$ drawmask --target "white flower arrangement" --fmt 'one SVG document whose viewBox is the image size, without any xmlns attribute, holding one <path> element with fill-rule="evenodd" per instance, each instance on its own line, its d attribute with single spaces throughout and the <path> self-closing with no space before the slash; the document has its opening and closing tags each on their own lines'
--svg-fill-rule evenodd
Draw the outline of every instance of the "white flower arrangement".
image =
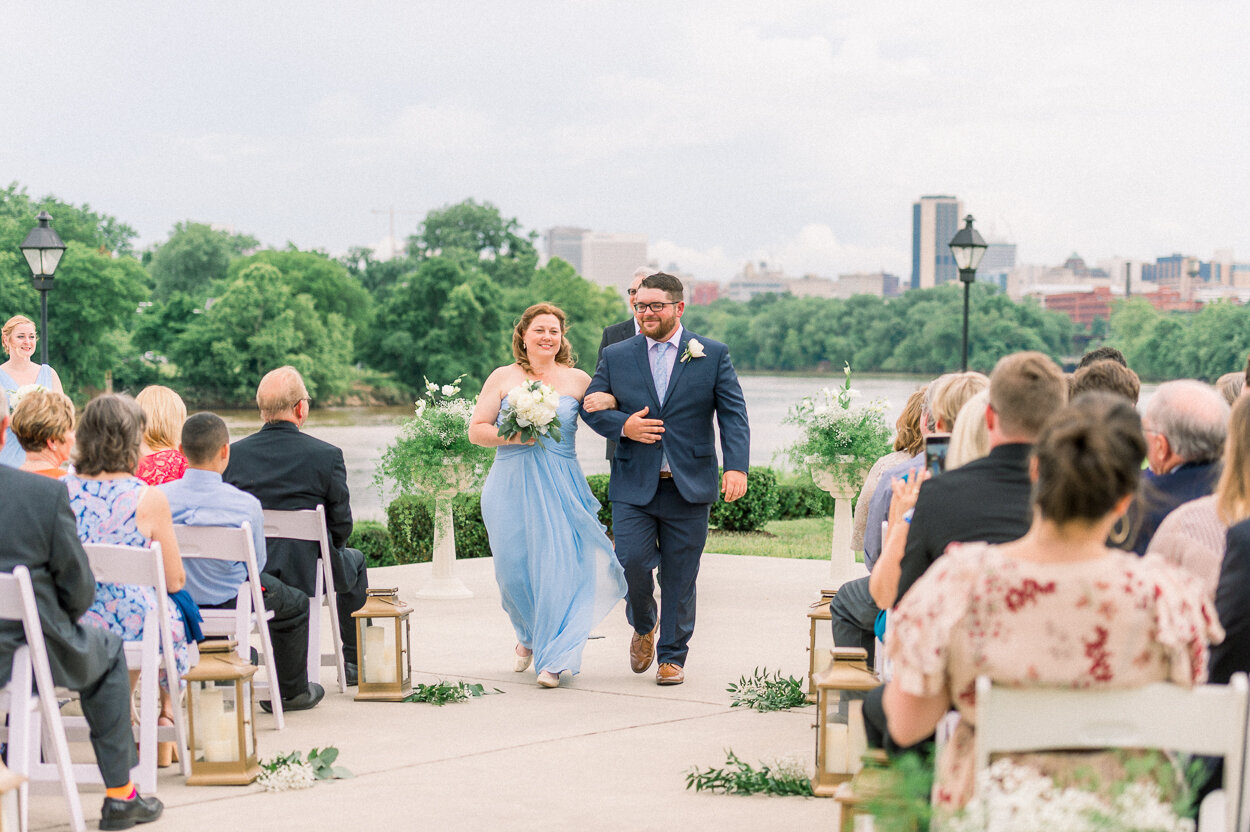
<svg viewBox="0 0 1250 832">
<path fill-rule="evenodd" d="M 20 386 L 15 390 L 8 394 L 9 410 L 11 414 L 16 408 L 19 402 L 27 395 L 33 392 L 48 392 L 49 389 L 40 384 L 35 383 Z"/>
<path fill-rule="evenodd" d="M 522 441 L 536 440 L 541 447 L 543 437 L 549 437 L 559 442 L 561 438 L 557 408 L 560 395 L 554 388 L 533 379 L 516 386 L 507 393 L 506 401 L 501 411 L 503 418 L 498 431 L 500 437 L 519 435 Z"/>
<path fill-rule="evenodd" d="M 978 795 L 960 812 L 944 819 L 941 826 L 944 832 L 1050 832 L 1057 829 L 1066 832 L 1126 832 L 1130 830 L 1149 830 L 1153 832 L 1195 832 L 1195 821 L 1179 817 L 1171 805 L 1164 802 L 1157 784 L 1150 782 L 1131 782 L 1113 798 L 1105 798 L 1093 792 L 1073 787 L 1060 788 L 1049 778 L 1030 767 L 1015 764 L 1009 759 L 999 759 L 978 777 Z"/>
<path fill-rule="evenodd" d="M 697 339 L 691 338 L 687 343 L 686 347 L 679 360 L 684 363 L 692 359 L 704 358 L 705 354 L 704 347 Z"/>
<path fill-rule="evenodd" d="M 316 777 L 312 767 L 306 762 L 299 761 L 285 763 L 271 770 L 263 770 L 256 783 L 268 792 L 277 792 L 312 788 L 316 783 Z"/>
</svg>

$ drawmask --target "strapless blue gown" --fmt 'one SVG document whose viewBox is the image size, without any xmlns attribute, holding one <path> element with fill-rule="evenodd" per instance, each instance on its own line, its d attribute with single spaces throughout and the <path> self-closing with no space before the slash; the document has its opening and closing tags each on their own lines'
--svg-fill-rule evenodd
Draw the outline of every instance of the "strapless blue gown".
<svg viewBox="0 0 1250 832">
<path fill-rule="evenodd" d="M 600 506 L 592 494 L 574 452 L 579 402 L 571 396 L 561 396 L 558 406 L 562 438 L 558 443 L 544 437 L 543 446 L 508 445 L 497 448 L 496 457 L 483 489 L 481 504 L 504 608 L 512 622 L 519 643 L 535 651 L 534 670 L 580 672 L 582 650 L 591 631 L 625 595 L 626 587 L 623 571 L 597 514 Z"/>
</svg>

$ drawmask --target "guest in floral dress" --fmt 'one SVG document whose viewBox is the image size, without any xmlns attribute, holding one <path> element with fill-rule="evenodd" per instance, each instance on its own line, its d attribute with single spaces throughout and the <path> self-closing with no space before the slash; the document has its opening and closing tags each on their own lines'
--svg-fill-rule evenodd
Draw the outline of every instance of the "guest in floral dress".
<svg viewBox="0 0 1250 832">
<path fill-rule="evenodd" d="M 187 460 L 178 448 L 182 426 L 186 419 L 186 406 L 178 394 L 167 386 L 151 385 L 141 391 L 135 399 L 142 409 L 146 420 L 140 452 L 140 461 L 134 475 L 149 485 L 159 485 L 182 478 L 187 468 Z"/>
<path fill-rule="evenodd" d="M 159 490 L 146 485 L 132 474 L 137 464 L 144 417 L 139 405 L 129 396 L 105 394 L 89 402 L 81 417 L 74 451 L 75 473 L 64 477 L 80 537 L 83 542 L 147 547 L 152 540 L 161 544 L 167 591 L 176 592 L 184 588 L 185 576 L 167 500 Z M 95 600 L 80 622 L 110 630 L 126 641 L 142 641 L 145 616 L 157 603 L 152 589 L 132 585 L 97 582 Z M 171 603 L 168 613 L 178 674 L 183 676 L 189 668 L 188 646 L 183 622 Z M 172 704 L 167 692 L 172 683 L 162 679 L 162 721 L 172 718 Z M 162 749 L 162 763 L 167 763 L 168 750 Z"/>
<path fill-rule="evenodd" d="M 1051 417 L 1033 450 L 1034 520 L 1026 536 L 1008 544 L 953 544 L 904 597 L 891 616 L 887 650 L 893 661 L 893 677 L 885 689 L 884 702 L 891 737 L 902 746 L 912 745 L 930 734 L 951 706 L 961 713 L 958 728 L 938 759 L 934 804 L 947 810 L 962 807 L 974 793 L 975 677 L 985 674 L 1000 685 L 1087 689 L 1135 687 L 1160 680 L 1188 686 L 1206 681 L 1208 644 L 1224 637 L 1213 607 L 1194 578 L 1158 559 L 1145 559 L 1104 546 L 1110 529 L 1126 511 L 1138 485 L 1145 444 L 1138 413 L 1121 397 L 1091 392 Z M 1072 754 L 1033 754 L 1029 761 L 1048 775 L 1072 768 Z M 1084 765 L 1103 761 L 1105 752 L 1081 757 Z"/>
</svg>

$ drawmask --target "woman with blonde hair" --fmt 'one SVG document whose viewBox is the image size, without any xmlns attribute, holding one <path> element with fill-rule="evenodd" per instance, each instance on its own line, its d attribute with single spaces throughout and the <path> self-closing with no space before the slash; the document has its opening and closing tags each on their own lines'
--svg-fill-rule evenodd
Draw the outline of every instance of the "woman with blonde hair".
<svg viewBox="0 0 1250 832">
<path fill-rule="evenodd" d="M 944 470 L 952 470 L 989 454 L 990 448 L 986 412 L 989 402 L 989 391 L 988 387 L 966 401 L 959 410 L 952 431 Z"/>
<path fill-rule="evenodd" d="M 33 390 L 24 395 L 13 411 L 10 427 L 25 453 L 25 459 L 19 469 L 53 478 L 60 478 L 66 474 L 63 465 L 69 460 L 74 444 L 75 409 L 72 401 L 63 393 L 47 390 Z"/>
<path fill-rule="evenodd" d="M 1145 555 L 1160 557 L 1193 574 L 1199 579 L 1210 597 L 1214 597 L 1226 546 L 1226 535 L 1230 527 L 1250 517 L 1250 396 L 1237 398 L 1232 408 L 1223 457 L 1223 469 L 1213 494 L 1180 505 L 1163 519 L 1148 546 Z"/>
<path fill-rule="evenodd" d="M 167 386 L 151 385 L 141 391 L 135 399 L 144 412 L 146 421 L 141 448 L 141 460 L 135 472 L 137 477 L 150 485 L 159 485 L 182 478 L 187 468 L 187 460 L 178 449 L 182 427 L 187 415 L 186 406 L 178 394 Z"/>
<path fill-rule="evenodd" d="M 920 423 L 924 408 L 925 395 L 929 385 L 922 386 L 910 395 L 896 423 L 896 432 L 892 452 L 878 459 L 869 470 L 860 493 L 855 503 L 851 549 L 858 551 L 863 551 L 868 510 L 883 473 L 905 462 L 924 450 L 924 437 Z"/>
<path fill-rule="evenodd" d="M 513 669 L 521 673 L 534 663 L 540 687 L 557 688 L 562 672 L 579 673 L 583 648 L 592 628 L 604 618 L 625 594 L 625 576 L 597 515 L 600 506 L 591 493 L 576 456 L 575 444 L 579 407 L 591 378 L 575 366 L 562 309 L 542 302 L 526 309 L 513 332 L 514 363 L 495 369 L 485 382 L 470 422 L 469 437 L 475 444 L 498 449 L 480 500 L 503 604 L 517 635 Z M 519 435 L 501 436 L 499 428 L 505 403 L 516 386 L 537 380 L 558 392 L 559 442 L 547 437 L 541 446 L 521 440 Z"/>
<path fill-rule="evenodd" d="M 21 388 L 34 385 L 57 392 L 64 392 L 58 375 L 50 365 L 34 363 L 33 358 L 38 338 L 33 320 L 21 315 L 15 315 L 8 319 L 0 329 L 0 341 L 8 357 L 0 366 L 0 385 L 8 395 L 10 409 L 16 408 L 21 396 L 13 396 Z M 26 453 L 10 429 L 3 446 L 0 450 L 0 463 L 14 467 L 20 467 Z"/>
</svg>

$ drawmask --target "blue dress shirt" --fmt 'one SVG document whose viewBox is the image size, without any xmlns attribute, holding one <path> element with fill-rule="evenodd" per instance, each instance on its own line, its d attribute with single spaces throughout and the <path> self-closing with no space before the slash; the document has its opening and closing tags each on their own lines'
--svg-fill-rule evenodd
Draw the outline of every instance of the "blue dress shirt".
<svg viewBox="0 0 1250 832">
<path fill-rule="evenodd" d="M 251 522 L 258 569 L 263 571 L 267 556 L 262 505 L 257 498 L 223 481 L 221 475 L 216 472 L 189 467 L 182 478 L 157 487 L 168 499 L 174 523 L 183 525 L 240 527 L 244 521 Z M 240 584 L 248 579 L 246 566 L 242 562 L 190 559 L 185 561 L 186 587 L 198 605 L 221 604 L 236 598 Z"/>
</svg>

